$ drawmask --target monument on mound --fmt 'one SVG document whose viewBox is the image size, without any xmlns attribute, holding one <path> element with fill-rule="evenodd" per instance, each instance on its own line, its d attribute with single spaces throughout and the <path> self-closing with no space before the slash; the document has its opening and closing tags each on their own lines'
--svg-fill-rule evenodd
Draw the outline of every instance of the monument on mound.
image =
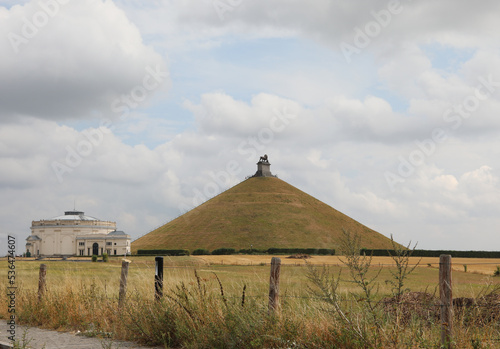
<svg viewBox="0 0 500 349">
<path fill-rule="evenodd" d="M 270 165 L 267 154 L 263 155 L 265 156 L 261 156 L 257 164 L 258 168 L 257 167 L 257 172 L 251 177 L 277 177 L 273 175 L 272 174 L 270 170 Z"/>
<path fill-rule="evenodd" d="M 369 249 L 391 249 L 393 244 L 389 238 L 371 229 L 339 211 L 271 174 L 268 156 L 264 155 L 258 160 L 256 173 L 247 179 L 158 228 L 132 242 L 132 253 L 136 253 L 138 249 L 186 249 L 192 252 L 196 249 L 205 249 L 211 251 L 218 248 L 251 249 L 265 250 L 271 248 L 315 248 L 338 249 L 340 240 L 343 235 L 343 229 L 360 236 L 363 247 Z"/>
</svg>

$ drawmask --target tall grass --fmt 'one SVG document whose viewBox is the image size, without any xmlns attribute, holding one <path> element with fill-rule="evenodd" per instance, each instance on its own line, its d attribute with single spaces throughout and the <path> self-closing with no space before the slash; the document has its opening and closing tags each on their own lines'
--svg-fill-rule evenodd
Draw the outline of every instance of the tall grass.
<svg viewBox="0 0 500 349">
<path fill-rule="evenodd" d="M 400 274 L 397 269 L 388 270 L 373 266 L 368 255 L 350 261 L 345 256 L 346 268 L 310 266 L 306 268 L 294 267 L 284 268 L 282 274 L 281 313 L 274 315 L 268 313 L 267 296 L 269 277 L 269 267 L 216 267 L 166 268 L 164 297 L 158 302 L 154 300 L 153 276 L 154 268 L 152 263 L 136 263 L 129 271 L 128 295 L 123 307 L 118 308 L 119 263 L 112 260 L 104 266 L 100 263 L 72 263 L 55 262 L 48 267 L 47 281 L 48 289 L 43 301 L 38 301 L 36 286 L 37 268 L 19 263 L 19 285 L 16 310 L 19 322 L 52 329 L 81 331 L 88 335 L 130 340 L 150 345 L 161 345 L 167 348 L 440 348 L 440 322 L 435 315 L 440 308 L 430 301 L 411 305 L 406 296 L 410 294 L 405 284 L 385 283 L 396 275 L 405 281 L 411 281 L 415 274 Z M 480 293 L 470 287 L 468 296 L 477 299 L 490 299 L 492 303 L 483 303 L 475 307 L 461 307 L 456 309 L 454 339 L 457 348 L 497 348 L 499 343 L 499 314 L 490 311 L 498 290 L 490 284 Z M 357 264 L 362 275 L 350 275 L 349 263 Z M 6 286 L 2 283 L 0 287 L 0 304 L 5 304 Z M 0 305 L 0 315 L 7 316 L 6 307 Z M 397 303 L 385 302 L 397 296 Z M 432 273 L 436 271 L 420 268 L 423 272 Z M 363 289 L 363 284 L 369 288 L 368 292 Z"/>
</svg>

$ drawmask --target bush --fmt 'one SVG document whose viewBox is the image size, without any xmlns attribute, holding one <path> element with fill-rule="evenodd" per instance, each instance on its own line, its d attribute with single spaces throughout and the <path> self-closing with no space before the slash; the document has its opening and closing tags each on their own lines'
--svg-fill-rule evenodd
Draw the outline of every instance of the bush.
<svg viewBox="0 0 500 349">
<path fill-rule="evenodd" d="M 267 252 L 266 250 L 250 249 L 241 249 L 237 252 L 240 254 L 267 254 Z"/>
<path fill-rule="evenodd" d="M 455 258 L 500 258 L 500 251 L 464 251 L 442 250 L 421 250 L 415 249 L 412 253 L 412 257 L 438 257 L 443 254 L 448 254 Z M 360 249 L 360 255 L 385 256 L 391 256 L 395 254 L 395 250 L 379 249 L 369 249 L 364 248 Z"/>
<path fill-rule="evenodd" d="M 98 255 L 92 255 L 92 262 L 97 262 L 98 257 L 96 256 Z"/>
<path fill-rule="evenodd" d="M 305 248 L 269 248 L 266 253 L 273 254 L 297 254 L 318 255 L 335 255 L 335 250 L 333 249 L 325 249 Z"/>
<path fill-rule="evenodd" d="M 184 250 L 180 249 L 176 250 L 160 249 L 155 249 L 147 250 L 141 249 L 137 251 L 137 255 L 153 255 L 174 256 L 189 256 L 190 254 L 188 250 Z"/>
<path fill-rule="evenodd" d="M 221 248 L 213 250 L 211 254 L 214 255 L 231 255 L 236 253 L 235 249 L 231 248 Z"/>
<path fill-rule="evenodd" d="M 210 251 L 209 251 L 205 249 L 195 249 L 192 253 L 192 255 L 210 255 Z"/>
<path fill-rule="evenodd" d="M 104 253 L 102 256 L 103 263 L 104 262 L 109 262 L 109 257 L 107 253 Z"/>
</svg>

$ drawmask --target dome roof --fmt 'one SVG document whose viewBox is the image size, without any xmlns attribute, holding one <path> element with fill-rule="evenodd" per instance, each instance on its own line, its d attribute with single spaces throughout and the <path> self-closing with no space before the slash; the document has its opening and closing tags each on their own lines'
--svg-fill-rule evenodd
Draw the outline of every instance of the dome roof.
<svg viewBox="0 0 500 349">
<path fill-rule="evenodd" d="M 113 236 L 124 236 L 128 234 L 124 233 L 126 232 L 120 231 L 115 230 L 113 231 L 109 233 L 108 232 L 108 236 L 112 235 Z"/>
<path fill-rule="evenodd" d="M 72 210 L 74 211 L 65 211 L 64 215 L 51 218 L 51 220 L 73 220 L 92 221 L 96 221 L 100 220 L 94 217 L 88 216 L 86 216 L 83 211 L 78 211 Z"/>
</svg>

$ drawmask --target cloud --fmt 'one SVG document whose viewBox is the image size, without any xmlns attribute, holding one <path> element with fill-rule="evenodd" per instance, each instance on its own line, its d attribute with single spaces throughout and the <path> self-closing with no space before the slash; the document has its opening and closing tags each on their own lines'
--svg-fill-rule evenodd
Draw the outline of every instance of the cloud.
<svg viewBox="0 0 500 349">
<path fill-rule="evenodd" d="M 456 165 L 446 165 L 447 170 L 431 164 L 454 154 L 454 148 L 442 148 L 399 187 L 395 193 L 390 192 L 382 174 L 401 151 L 412 147 L 404 143 L 398 148 L 380 142 L 376 136 L 365 137 L 363 142 L 345 137 L 338 139 L 344 132 L 354 134 L 359 121 L 351 123 L 337 123 L 333 131 L 325 126 L 325 109 L 308 109 L 292 101 L 271 95 L 257 95 L 247 104 L 228 95 L 208 94 L 199 105 L 188 105 L 196 115 L 194 128 L 185 131 L 153 149 L 140 145 L 127 145 L 110 130 L 88 156 L 83 156 L 80 164 L 64 175 L 63 183 L 58 182 L 51 166 L 54 160 L 64 163 L 68 144 L 76 149 L 78 142 L 88 139 L 86 135 L 97 127 L 79 131 L 50 121 L 26 118 L 23 123 L 12 123 L 2 128 L 0 168 L 2 198 L 15 202 L 1 214 L 2 221 L 14 221 L 29 226 L 30 220 L 51 217 L 72 206 L 75 199 L 78 207 L 99 218 L 119 221 L 119 227 L 136 238 L 190 208 L 237 183 L 255 172 L 256 155 L 269 154 L 273 171 L 283 179 L 367 225 L 387 235 L 393 232 L 398 241 L 419 240 L 421 225 L 407 222 L 423 221 L 428 230 L 437 230 L 451 220 L 470 224 L 469 213 L 480 216 L 498 206 L 498 176 L 490 163 L 455 175 Z M 382 101 L 359 101 L 340 99 L 334 103 L 336 117 L 343 113 L 359 119 L 371 109 L 373 113 L 389 111 Z M 273 111 L 285 106 L 298 113 L 269 143 L 259 142 L 259 129 L 269 128 L 269 120 L 276 116 Z M 257 117 L 245 132 L 236 122 L 229 122 L 232 116 L 253 115 Z M 431 246 L 429 242 L 420 243 L 422 248 L 445 247 L 452 231 L 440 231 L 442 239 Z M 237 172 L 227 177 L 221 176 L 230 162 L 236 163 Z M 482 229 L 496 221 L 489 215 L 477 228 Z M 462 146 L 481 152 L 481 145 L 470 143 Z M 36 196 L 36 204 L 27 210 L 23 205 Z M 326 129 L 317 143 L 312 142 L 321 128 Z M 247 137 L 235 137 L 233 132 L 241 132 Z M 257 143 L 248 143 L 248 137 L 254 137 Z"/>
<path fill-rule="evenodd" d="M 171 2 L 166 6 L 157 8 L 165 11 L 174 9 L 180 27 L 192 33 L 197 31 L 204 36 L 220 36 L 229 32 L 264 37 L 284 37 L 298 34 L 325 44 L 337 50 L 342 42 L 352 43 L 356 35 L 356 28 L 366 32 L 366 26 L 370 23 L 379 23 L 380 33 L 372 39 L 368 49 L 384 54 L 388 51 L 398 50 L 401 43 L 410 41 L 422 43 L 434 41 L 455 47 L 476 47 L 485 45 L 494 46 L 498 39 L 498 22 L 494 16 L 500 5 L 493 0 L 489 0 L 476 4 L 469 3 L 458 6 L 451 0 L 437 2 L 427 1 L 412 2 L 404 0 L 388 1 L 384 0 L 356 2 L 338 2 L 318 1 L 313 3 L 300 1 L 277 0 L 271 2 L 262 0 L 234 2 L 222 2 L 225 6 L 217 8 L 216 4 L 221 2 L 201 2 L 189 0 Z"/>
<path fill-rule="evenodd" d="M 268 153 L 274 174 L 365 224 L 401 242 L 418 241 L 421 248 L 489 249 L 497 239 L 494 227 L 499 225 L 498 113 L 500 77 L 497 2 L 466 3 L 401 0 L 385 26 L 378 22 L 389 8 L 389 1 L 342 2 L 320 1 L 234 1 L 222 16 L 212 1 L 173 0 L 152 2 L 87 0 L 75 2 L 57 1 L 8 3 L 0 11 L 0 75 L 0 196 L 4 209 L 0 214 L 1 230 L 27 236 L 31 220 L 52 217 L 73 206 L 101 219 L 117 220 L 119 227 L 136 238 L 255 173 L 258 156 Z M 348 65 L 339 45 L 343 42 L 354 44 L 356 34 L 377 26 L 381 29 Z M 426 150 L 392 191 L 383 174 L 389 171 L 399 175 L 398 168 Z M 438 127 L 448 136 L 443 142 L 428 143 Z M 175 96 L 162 94 L 169 86 L 171 69 Z M 476 94 L 479 85 L 491 95 L 480 101 Z M 41 24 L 30 35 L 23 36 L 33 21 Z M 45 10 L 41 7 L 58 2 L 59 9 Z M 62 165 L 59 180 L 53 163 Z M 23 38 L 13 44 L 11 32 Z M 166 52 L 171 65 L 166 68 Z"/>
<path fill-rule="evenodd" d="M 100 117 L 111 114 L 113 101 L 120 96 L 129 94 L 134 87 L 142 84 L 148 68 L 166 70 L 164 60 L 153 48 L 145 45 L 137 28 L 113 2 L 97 0 L 71 1 L 54 0 L 50 2 L 32 1 L 23 5 L 16 5 L 8 9 L 0 7 L 0 50 L 3 54 L 0 63 L 0 103 L 3 107 L 0 116 L 3 121 L 25 115 L 29 115 L 54 120 Z"/>
</svg>

